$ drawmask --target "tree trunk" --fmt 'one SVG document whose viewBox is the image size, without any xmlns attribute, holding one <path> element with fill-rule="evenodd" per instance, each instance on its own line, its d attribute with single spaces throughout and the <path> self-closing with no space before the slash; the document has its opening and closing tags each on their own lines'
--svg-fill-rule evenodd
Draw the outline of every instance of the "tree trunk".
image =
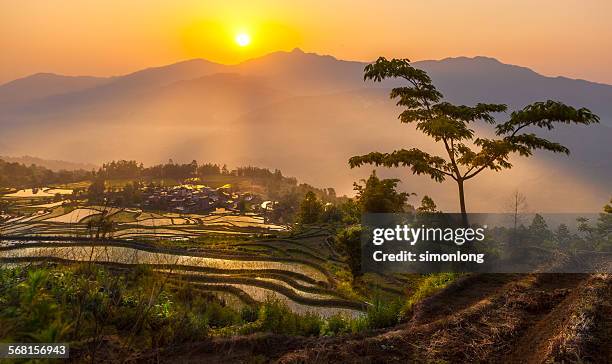
<svg viewBox="0 0 612 364">
<path fill-rule="evenodd" d="M 462 221 L 462 224 L 467 227 L 468 225 L 468 220 L 465 203 L 463 180 L 458 180 L 457 183 L 458 183 L 459 193 L 460 205 Z"/>
</svg>

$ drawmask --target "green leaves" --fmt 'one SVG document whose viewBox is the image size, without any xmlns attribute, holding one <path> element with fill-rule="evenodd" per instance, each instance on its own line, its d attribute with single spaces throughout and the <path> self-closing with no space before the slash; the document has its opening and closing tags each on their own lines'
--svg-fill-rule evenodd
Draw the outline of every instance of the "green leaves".
<svg viewBox="0 0 612 364">
<path fill-rule="evenodd" d="M 541 149 L 557 153 L 561 153 L 570 154 L 569 149 L 558 143 L 539 137 L 533 133 L 528 133 L 518 134 L 522 129 L 532 127 L 545 128 L 549 130 L 553 129 L 555 125 L 559 123 L 566 124 L 578 124 L 587 125 L 599 122 L 599 117 L 586 108 L 577 109 L 557 101 L 549 100 L 545 102 L 537 102 L 527 106 L 521 110 L 513 112 L 507 122 L 500 124 L 496 127 L 496 134 L 503 137 L 503 141 L 509 144 L 509 149 L 523 156 L 531 156 L 534 150 Z"/>
<path fill-rule="evenodd" d="M 489 104 L 479 103 L 473 107 L 462 105 L 454 105 L 447 102 L 442 102 L 432 106 L 432 111 L 437 115 L 446 117 L 450 119 L 461 121 L 466 123 L 478 120 L 483 120 L 488 123 L 493 124 L 495 120 L 491 113 L 504 112 L 508 109 L 505 104 Z"/>
<path fill-rule="evenodd" d="M 471 139 L 473 136 L 473 130 L 469 129 L 466 123 L 443 116 L 439 116 L 428 120 L 422 121 L 417 124 L 417 130 L 421 131 L 425 134 L 435 139 L 435 141 L 439 141 L 443 139 L 453 139 L 458 140 Z"/>
<path fill-rule="evenodd" d="M 387 78 L 402 78 L 409 82 L 410 86 L 394 88 L 391 92 L 390 98 L 395 99 L 399 99 L 398 106 L 405 106 L 409 108 L 416 108 L 423 107 L 437 102 L 442 98 L 442 94 L 436 89 L 426 72 L 412 67 L 408 59 L 394 59 L 390 61 L 383 57 L 381 57 L 374 63 L 366 66 L 364 70 L 364 80 L 373 80 L 378 83 Z"/>
<path fill-rule="evenodd" d="M 348 164 L 353 168 L 361 166 L 365 164 L 373 164 L 379 166 L 392 167 L 405 166 L 410 167 L 413 173 L 418 175 L 423 174 L 428 175 L 438 182 L 443 182 L 446 176 L 452 177 L 450 170 L 450 165 L 443 157 L 433 156 L 418 149 L 414 148 L 409 150 L 402 149 L 391 153 L 385 153 L 373 152 L 366 155 L 351 157 Z"/>
<path fill-rule="evenodd" d="M 541 128 L 546 128 L 550 130 L 554 128 L 555 123 L 573 124 L 580 124 L 587 125 L 599 122 L 599 117 L 586 108 L 577 109 L 557 101 L 549 100 L 545 102 L 537 102 L 527 106 L 521 110 L 512 112 L 510 120 L 496 127 L 496 131 L 497 135 L 511 134 L 514 135 L 520 130 L 526 127 L 533 126 Z"/>
<path fill-rule="evenodd" d="M 570 152 L 569 149 L 562 145 L 537 136 L 532 133 L 526 134 L 511 136 L 504 139 L 507 142 L 512 146 L 513 150 L 524 156 L 530 156 L 535 149 L 542 149 L 557 153 L 564 153 L 569 156 Z"/>
<path fill-rule="evenodd" d="M 353 189 L 357 192 L 356 199 L 363 213 L 392 213 L 403 212 L 408 198 L 411 194 L 404 192 L 400 192 L 396 191 L 397 185 L 400 181 L 397 179 L 379 179 L 374 170 L 367 180 L 362 180 L 363 185 L 355 183 Z"/>
</svg>

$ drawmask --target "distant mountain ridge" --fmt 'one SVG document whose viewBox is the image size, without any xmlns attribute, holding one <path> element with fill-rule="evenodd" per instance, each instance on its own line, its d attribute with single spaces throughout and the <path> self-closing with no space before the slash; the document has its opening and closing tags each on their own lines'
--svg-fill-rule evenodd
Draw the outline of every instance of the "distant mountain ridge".
<svg viewBox="0 0 612 364">
<path fill-rule="evenodd" d="M 48 73 L 38 73 L 33 75 L 11 81 L 0 86 L 0 107 L 9 107 L 14 104 L 32 101 L 59 94 L 80 91 L 111 82 L 112 78 L 84 76 L 67 76 Z"/>
<path fill-rule="evenodd" d="M 7 162 L 14 163 L 18 163 L 26 165 L 26 166 L 35 165 L 49 169 L 53 171 L 59 171 L 64 170 L 68 171 L 77 170 L 84 170 L 88 171 L 95 170 L 99 167 L 93 164 L 83 163 L 78 163 L 65 161 L 53 160 L 49 160 L 36 157 L 27 156 L 15 157 L 4 156 L 0 156 L 0 160 Z"/>
<path fill-rule="evenodd" d="M 33 75 L 0 86 L 0 154 L 15 155 L 35 154 L 46 158 L 99 163 L 113 159 L 135 159 L 148 164 L 168 160 L 205 160 L 238 165 L 250 164 L 279 169 L 315 186 L 334 186 L 342 193 L 351 193 L 351 184 L 372 169 L 350 170 L 346 162 L 351 155 L 377 150 L 386 151 L 401 147 L 420 146 L 435 153 L 437 146 L 396 120 L 400 110 L 388 96 L 389 88 L 401 83 L 397 81 L 363 82 L 363 62 L 345 61 L 296 49 L 290 52 L 277 52 L 235 65 L 227 65 L 196 59 L 108 78 Z M 496 190 L 499 180 L 485 179 L 469 186 L 500 202 L 510 188 L 532 192 L 532 205 L 548 206 L 553 210 L 572 209 L 595 211 L 609 198 L 609 182 L 612 178 L 612 86 L 580 80 L 543 76 L 525 67 L 508 65 L 488 57 L 459 57 L 433 61 L 420 61 L 413 64 L 428 72 L 448 101 L 464 104 L 483 102 L 507 103 L 512 111 L 534 101 L 553 99 L 588 108 L 602 117 L 602 124 L 590 127 L 562 127 L 550 133 L 551 138 L 568 145 L 573 154 L 569 157 L 537 154 L 535 159 L 517 161 L 515 171 L 505 172 L 503 193 Z M 405 190 L 434 195 L 439 205 L 447 209 L 455 206 L 453 187 L 435 184 L 425 178 L 408 176 L 407 170 L 383 172 L 400 177 L 406 182 Z M 554 183 L 556 187 L 538 193 L 538 184 Z M 482 210 L 486 205 L 474 200 L 474 207 Z M 568 200 L 567 191 L 581 194 Z"/>
<path fill-rule="evenodd" d="M 234 73 L 262 77 L 272 84 L 294 80 L 301 82 L 294 85 L 296 92 L 291 94 L 309 94 L 309 87 L 316 87 L 316 94 L 323 92 L 338 92 L 374 86 L 363 82 L 362 75 L 365 62 L 339 60 L 331 56 L 323 56 L 313 53 L 306 53 L 297 48 L 290 52 L 276 52 L 234 65 L 224 65 L 201 59 L 193 59 L 164 66 L 148 68 L 121 76 L 105 77 L 77 76 L 67 76 L 48 73 L 41 73 L 11 81 L 0 86 L 0 105 L 6 108 L 8 103 L 24 99 L 30 101 L 53 96 L 64 95 L 73 97 L 75 93 L 93 93 L 94 88 L 98 93 L 137 91 L 147 87 L 160 87 L 176 82 L 218 73 Z M 533 97 L 540 96 L 557 99 L 576 98 L 586 101 L 598 106 L 609 101 L 612 96 L 612 85 L 559 76 L 555 77 L 543 76 L 526 67 L 505 64 L 492 57 L 477 56 L 473 57 L 451 57 L 438 60 L 417 61 L 413 63 L 417 68 L 427 70 L 441 90 L 447 90 L 447 97 L 470 100 L 483 88 L 495 86 L 497 95 L 510 97 L 513 104 L 528 103 Z M 513 89 L 500 93 L 499 86 L 519 86 L 525 90 L 518 95 Z M 20 91 L 32 94 L 33 90 L 35 95 L 28 98 L 19 95 Z M 397 82 L 385 82 L 377 87 L 392 86 Z M 460 87 L 465 96 L 457 96 Z M 464 87 L 466 81 L 471 88 Z"/>
</svg>

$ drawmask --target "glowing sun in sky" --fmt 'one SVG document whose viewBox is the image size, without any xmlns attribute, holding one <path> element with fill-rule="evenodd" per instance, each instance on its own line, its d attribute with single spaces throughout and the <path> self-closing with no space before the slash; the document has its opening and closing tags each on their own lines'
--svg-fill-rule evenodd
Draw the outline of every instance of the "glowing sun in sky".
<svg viewBox="0 0 612 364">
<path fill-rule="evenodd" d="M 241 47 L 244 47 L 249 45 L 251 41 L 251 39 L 249 35 L 245 33 L 240 33 L 236 35 L 235 40 L 237 44 Z"/>
</svg>

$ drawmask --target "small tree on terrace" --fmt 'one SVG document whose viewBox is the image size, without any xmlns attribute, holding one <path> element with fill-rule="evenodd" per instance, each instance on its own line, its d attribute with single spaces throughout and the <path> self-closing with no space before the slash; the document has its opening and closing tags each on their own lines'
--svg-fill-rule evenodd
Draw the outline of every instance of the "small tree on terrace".
<svg viewBox="0 0 612 364">
<path fill-rule="evenodd" d="M 315 193 L 309 190 L 305 195 L 300 205 L 298 217 L 298 221 L 302 224 L 312 224 L 318 222 L 321 215 L 323 211 L 323 205 L 318 199 Z"/>
<path fill-rule="evenodd" d="M 407 82 L 406 86 L 393 88 L 389 97 L 397 100 L 397 105 L 406 108 L 398 117 L 402 123 L 416 123 L 416 129 L 442 144 L 446 153 L 445 157 L 430 154 L 417 148 L 396 150 L 390 153 L 373 152 L 366 155 L 352 157 L 349 161 L 351 168 L 369 164 L 391 167 L 405 166 L 410 167 L 413 174 L 425 174 L 437 182 L 444 182 L 448 177 L 457 183 L 460 207 L 463 223 L 468 225 L 464 189 L 465 182 L 473 178 L 486 169 L 497 171 L 513 167 L 508 158 L 511 154 L 517 153 L 523 156 L 531 156 L 534 150 L 541 149 L 557 153 L 569 154 L 569 149 L 560 144 L 527 132 L 526 128 L 534 127 L 552 129 L 558 123 L 590 124 L 599 122 L 599 118 L 586 108 L 577 109 L 556 101 L 536 102 L 520 110 L 512 112 L 508 120 L 495 126 L 495 138 L 477 137 L 470 124 L 479 120 L 491 124 L 496 124 L 494 114 L 507 111 L 507 106 L 503 104 L 489 104 L 479 103 L 475 106 L 455 105 L 441 100 L 443 96 L 435 87 L 426 72 L 412 67 L 408 59 L 398 59 L 388 60 L 382 57 L 375 62 L 365 67 L 364 80 L 373 80 L 379 82 L 388 78 L 401 78 Z"/>
</svg>

